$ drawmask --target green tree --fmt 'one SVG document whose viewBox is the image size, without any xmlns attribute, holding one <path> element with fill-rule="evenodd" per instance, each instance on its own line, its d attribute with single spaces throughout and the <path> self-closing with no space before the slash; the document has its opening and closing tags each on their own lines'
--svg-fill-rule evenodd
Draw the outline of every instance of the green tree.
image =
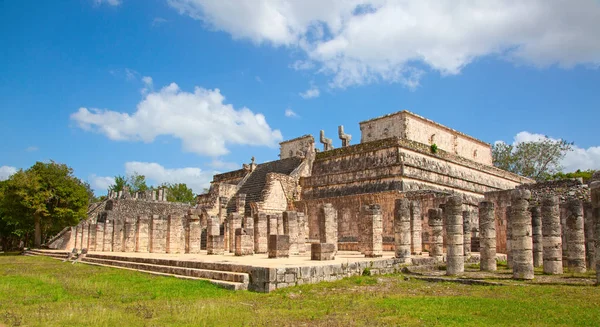
<svg viewBox="0 0 600 327">
<path fill-rule="evenodd" d="M 20 170 L 9 178 L 3 186 L 0 198 L 0 215 L 4 222 L 23 235 L 33 232 L 35 246 L 39 246 L 47 235 L 56 233 L 67 226 L 76 224 L 85 217 L 89 198 L 89 194 L 84 183 L 73 175 L 73 170 L 66 165 L 52 162 L 46 163 L 38 162 L 26 171 Z"/>
<path fill-rule="evenodd" d="M 110 191 L 117 192 L 122 191 L 127 184 L 127 180 L 125 176 L 117 175 L 114 180 L 114 184 L 112 184 L 109 188 Z"/>
<path fill-rule="evenodd" d="M 561 171 L 562 167 L 559 162 L 565 157 L 566 153 L 572 150 L 572 144 L 564 140 L 554 140 L 547 137 L 537 141 L 522 142 L 515 145 L 511 145 L 501 142 L 492 146 L 492 156 L 494 165 L 499 168 L 505 170 L 540 181 L 546 180 L 556 173 Z"/>
<path fill-rule="evenodd" d="M 128 176 L 127 179 L 127 186 L 129 186 L 131 192 L 141 192 L 145 191 L 149 189 L 146 183 L 146 180 L 144 175 L 140 175 L 136 172 L 134 172 L 134 173 Z"/>
<path fill-rule="evenodd" d="M 192 189 L 188 188 L 185 183 L 175 183 L 173 184 L 167 183 L 160 185 L 167 188 L 167 201 L 172 202 L 190 203 L 194 203 L 196 198 L 195 194 L 194 194 Z"/>
<path fill-rule="evenodd" d="M 591 169 L 583 171 L 579 170 L 578 170 L 574 172 L 565 173 L 561 172 L 558 172 L 552 175 L 551 175 L 549 179 L 554 180 L 568 179 L 575 178 L 582 178 L 584 182 L 586 182 L 590 181 L 595 171 Z"/>
</svg>

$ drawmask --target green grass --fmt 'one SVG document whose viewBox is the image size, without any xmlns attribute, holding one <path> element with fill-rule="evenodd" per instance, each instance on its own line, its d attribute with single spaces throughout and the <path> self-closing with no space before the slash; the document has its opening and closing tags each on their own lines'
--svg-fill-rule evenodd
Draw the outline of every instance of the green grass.
<svg viewBox="0 0 600 327">
<path fill-rule="evenodd" d="M 45 326 L 259 326 L 267 325 L 276 326 L 300 325 L 305 326 L 482 326 L 548 326 L 600 326 L 600 288 L 591 286 L 540 285 L 474 286 L 451 283 L 428 283 L 411 278 L 406 281 L 402 275 L 354 277 L 331 283 L 324 283 L 287 288 L 268 294 L 224 290 L 206 282 L 163 277 L 123 270 L 79 264 L 73 265 L 45 257 L 0 256 L 0 325 Z"/>
</svg>

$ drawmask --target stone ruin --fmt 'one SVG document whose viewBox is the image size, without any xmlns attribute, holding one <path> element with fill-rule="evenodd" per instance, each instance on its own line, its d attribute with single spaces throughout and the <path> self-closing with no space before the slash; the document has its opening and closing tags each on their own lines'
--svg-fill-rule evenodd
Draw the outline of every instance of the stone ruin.
<svg viewBox="0 0 600 327">
<path fill-rule="evenodd" d="M 333 261 L 340 251 L 354 251 L 370 258 L 378 258 L 388 251 L 393 251 L 394 265 L 409 264 L 423 256 L 445 265 L 448 276 L 463 274 L 465 262 L 471 262 L 475 253 L 479 253 L 481 271 L 496 271 L 496 255 L 506 254 L 515 279 L 532 279 L 534 267 L 542 267 L 546 274 L 562 274 L 565 270 L 582 272 L 600 265 L 600 177 L 597 173 L 589 185 L 578 179 L 541 183 L 498 169 L 491 164 L 491 145 L 407 111 L 403 111 L 360 123 L 361 143 L 350 146 L 351 137 L 339 126 L 340 147 L 334 150 L 333 141 L 320 132 L 323 151 L 316 151 L 314 137 L 308 135 L 280 143 L 280 160 L 256 164 L 254 158 L 241 169 L 214 176 L 208 193 L 198 196 L 196 205 L 166 202 L 166 189 L 133 194 L 126 192 L 110 192 L 107 200 L 90 206 L 87 219 L 74 227 L 66 228 L 48 243 L 48 247 L 63 249 L 84 248 L 90 251 L 116 252 L 186 253 L 202 255 L 265 256 L 272 259 L 306 256 L 315 261 Z M 431 144 L 437 145 L 437 152 L 431 152 Z"/>
</svg>

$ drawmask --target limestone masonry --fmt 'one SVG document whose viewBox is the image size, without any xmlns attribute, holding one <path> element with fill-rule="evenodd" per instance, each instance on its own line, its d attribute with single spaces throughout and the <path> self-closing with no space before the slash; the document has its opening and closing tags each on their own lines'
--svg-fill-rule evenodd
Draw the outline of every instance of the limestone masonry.
<svg viewBox="0 0 600 327">
<path fill-rule="evenodd" d="M 582 271 L 600 264 L 599 183 L 600 177 L 597 173 L 591 186 L 577 179 L 540 183 L 494 167 L 489 144 L 407 111 L 403 111 L 360 122 L 361 137 L 351 137 L 341 125 L 336 132 L 342 146 L 334 149 L 332 138 L 334 131 L 320 131 L 319 140 L 323 147 L 319 150 L 312 135 L 306 135 L 280 143 L 279 160 L 257 164 L 254 158 L 241 169 L 215 175 L 207 193 L 199 195 L 195 205 L 167 202 L 166 189 L 132 194 L 128 190 L 110 192 L 106 200 L 90 205 L 87 218 L 78 225 L 66 228 L 45 245 L 53 249 L 87 249 L 89 263 L 102 253 L 118 267 L 123 262 L 108 256 L 106 252 L 136 253 L 193 254 L 200 256 L 231 256 L 283 261 L 302 256 L 319 266 L 318 273 L 299 267 L 278 273 L 247 266 L 239 269 L 224 263 L 209 266 L 230 270 L 232 274 L 189 271 L 185 273 L 227 278 L 257 291 L 268 291 L 282 287 L 364 273 L 360 269 L 369 267 L 362 262 L 351 267 L 335 260 L 341 251 L 352 251 L 368 260 L 375 271 L 390 272 L 427 257 L 435 263 L 447 263 L 447 275 L 461 275 L 465 264 L 481 253 L 481 270 L 495 271 L 497 253 L 506 255 L 515 279 L 532 279 L 534 266 L 543 266 L 545 274 L 563 274 L 563 265 L 571 271 Z M 138 258 L 137 267 L 154 264 Z M 328 260 L 337 268 L 326 269 Z M 351 144 L 357 138 L 361 143 Z"/>
</svg>

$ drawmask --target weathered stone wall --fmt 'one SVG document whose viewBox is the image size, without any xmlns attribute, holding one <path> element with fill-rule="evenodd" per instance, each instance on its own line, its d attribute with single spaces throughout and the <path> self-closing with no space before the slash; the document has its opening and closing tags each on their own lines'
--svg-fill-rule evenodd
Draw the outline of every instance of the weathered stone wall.
<svg viewBox="0 0 600 327">
<path fill-rule="evenodd" d="M 284 159 L 296 156 L 304 157 L 311 152 L 314 152 L 315 144 L 314 139 L 312 135 L 303 135 L 303 136 L 290 140 L 280 142 L 280 153 L 279 155 L 280 159 Z"/>
<path fill-rule="evenodd" d="M 491 146 L 489 144 L 457 131 L 415 114 L 407 111 L 399 112 L 366 121 L 360 123 L 361 135 L 361 143 L 379 140 L 391 137 L 396 137 L 421 143 L 427 145 L 436 144 L 438 148 L 485 165 L 492 165 Z"/>
</svg>

